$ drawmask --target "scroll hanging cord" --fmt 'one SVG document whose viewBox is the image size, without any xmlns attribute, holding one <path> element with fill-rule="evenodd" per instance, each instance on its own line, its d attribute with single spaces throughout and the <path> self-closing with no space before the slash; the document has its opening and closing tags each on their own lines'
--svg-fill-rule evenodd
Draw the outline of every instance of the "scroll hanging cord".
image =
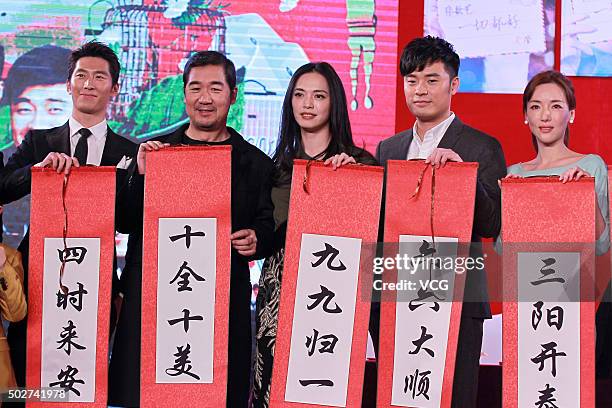
<svg viewBox="0 0 612 408">
<path fill-rule="evenodd" d="M 68 294 L 69 289 L 62 283 L 65 269 L 67 252 L 67 247 L 68 221 L 68 215 L 66 203 L 66 195 L 67 189 L 70 173 L 64 175 L 62 189 L 62 204 L 64 216 L 63 235 L 62 233 L 64 251 L 63 249 L 63 255 L 61 258 L 61 264 L 59 274 L 59 285 L 60 289 L 64 295 Z"/>
<path fill-rule="evenodd" d="M 312 165 L 316 160 L 317 159 L 312 159 L 307 162 L 304 176 L 302 186 L 305 193 L 309 195 L 310 193 L 310 168 Z"/>
<path fill-rule="evenodd" d="M 435 254 L 436 247 L 435 246 L 434 221 L 434 207 L 435 185 L 435 180 L 436 170 L 435 166 L 431 166 L 425 163 L 425 166 L 421 172 L 418 178 L 417 183 L 415 190 L 410 197 L 411 200 L 416 198 L 420 191 L 422 186 L 425 173 L 430 166 L 432 170 L 431 175 L 431 181 L 430 200 L 431 204 L 430 209 L 430 232 L 432 240 L 432 248 Z M 432 273 L 431 262 L 429 268 L 429 278 L 431 282 L 432 277 Z"/>
</svg>

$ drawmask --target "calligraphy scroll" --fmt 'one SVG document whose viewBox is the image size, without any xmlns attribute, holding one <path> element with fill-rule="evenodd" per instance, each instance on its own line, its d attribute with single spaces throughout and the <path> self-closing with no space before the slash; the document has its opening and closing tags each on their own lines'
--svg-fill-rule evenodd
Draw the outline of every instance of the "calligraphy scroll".
<svg viewBox="0 0 612 408">
<path fill-rule="evenodd" d="M 405 286 L 390 298 L 382 297 L 380 332 L 389 334 L 380 337 L 377 406 L 436 407 L 450 407 L 452 387 L 466 268 L 460 267 L 459 260 L 469 260 L 468 248 L 471 236 L 475 197 L 477 163 L 447 163 L 445 167 L 435 170 L 421 161 L 388 161 L 387 166 L 384 231 L 384 243 L 399 243 L 400 255 L 408 255 L 414 267 L 383 278 L 389 285 L 408 281 L 413 282 L 413 286 Z"/>
<path fill-rule="evenodd" d="M 504 288 L 503 331 L 503 391 L 505 407 L 533 406 L 554 404 L 566 407 L 594 407 L 594 333 L 595 309 L 594 304 L 595 198 L 593 178 L 562 184 L 555 178 L 537 178 L 502 181 L 502 229 Z"/>
<path fill-rule="evenodd" d="M 270 405 L 284 407 L 327 406 L 360 406 L 365 365 L 371 286 L 363 282 L 366 268 L 371 268 L 362 245 L 376 242 L 382 190 L 383 168 L 351 165 L 334 170 L 320 163 L 308 164 L 302 160 L 295 160 L 293 172 L 284 266 Z"/>
<path fill-rule="evenodd" d="M 148 155 L 145 181 L 142 309 L 141 370 L 141 406 L 190 406 L 205 395 L 206 403 L 211 406 L 225 406 L 227 377 L 228 316 L 229 304 L 231 211 L 231 151 L 229 147 L 172 147 Z"/>
<path fill-rule="evenodd" d="M 49 169 L 32 168 L 32 190 L 28 315 L 28 353 L 26 383 L 28 388 L 52 387 L 66 389 L 69 402 L 63 402 L 62 406 L 76 406 L 85 403 L 90 406 L 107 407 L 108 322 L 110 307 L 114 246 L 115 168 L 101 167 L 72 168 L 63 195 L 64 175 Z M 44 406 L 52 402 L 30 402 L 28 406 Z M 67 224 L 65 246 L 62 234 Z M 65 266 L 60 280 L 60 270 L 63 262 Z"/>
</svg>

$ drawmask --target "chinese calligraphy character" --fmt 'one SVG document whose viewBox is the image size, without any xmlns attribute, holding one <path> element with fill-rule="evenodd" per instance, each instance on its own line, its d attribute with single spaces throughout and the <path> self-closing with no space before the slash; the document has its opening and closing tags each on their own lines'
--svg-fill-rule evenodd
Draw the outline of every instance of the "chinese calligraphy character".
<svg viewBox="0 0 612 408">
<path fill-rule="evenodd" d="M 323 310 L 328 313 L 341 313 L 342 309 L 335 302 L 335 307 L 332 309 L 329 308 L 329 304 L 331 300 L 335 295 L 335 293 L 331 291 L 323 285 L 320 284 L 321 292 L 307 296 L 315 301 L 311 304 L 307 305 L 307 309 L 311 310 L 315 308 L 323 301 Z"/>
<path fill-rule="evenodd" d="M 190 316 L 191 312 L 187 309 L 183 309 L 183 314 L 185 315 L 181 318 L 173 319 L 168 320 L 168 323 L 172 326 L 178 323 L 183 322 L 184 329 L 185 333 L 187 333 L 189 329 L 190 320 L 191 321 L 201 321 L 203 320 L 203 316 Z"/>
<path fill-rule="evenodd" d="M 543 350 L 537 356 L 531 359 L 532 362 L 536 364 L 540 364 L 539 371 L 543 371 L 544 368 L 544 364 L 547 359 L 551 359 L 551 366 L 552 364 L 551 374 L 556 378 L 556 358 L 559 356 L 566 356 L 566 353 L 562 352 L 556 352 L 557 342 L 550 342 L 545 344 L 541 344 Z"/>
<path fill-rule="evenodd" d="M 191 362 L 189 359 L 189 354 L 191 350 L 190 344 L 188 342 L 185 347 L 181 346 L 177 346 L 177 353 L 173 354 L 176 357 L 174 366 L 165 370 L 166 374 L 173 376 L 178 376 L 184 374 L 188 375 L 198 380 L 201 378 L 196 374 L 191 372 L 192 368 Z"/>
<path fill-rule="evenodd" d="M 78 289 L 76 290 L 65 294 L 60 291 L 57 292 L 57 307 L 61 307 L 65 310 L 67 308 L 68 300 L 69 300 L 74 309 L 80 312 L 82 310 L 83 300 L 83 296 L 88 293 L 83 284 L 77 281 Z"/>
<path fill-rule="evenodd" d="M 433 255 L 438 251 L 433 247 L 431 245 L 427 240 L 422 240 L 422 244 L 419 248 L 419 255 L 416 255 L 415 258 L 420 257 L 432 256 Z"/>
<path fill-rule="evenodd" d="M 333 387 L 335 383 L 331 380 L 299 380 L 299 383 L 304 387 L 311 385 L 316 385 L 320 386 Z"/>
<path fill-rule="evenodd" d="M 191 244 L 191 238 L 194 237 L 204 237 L 205 233 L 202 231 L 196 232 L 192 232 L 192 228 L 189 224 L 184 226 L 185 230 L 185 234 L 181 234 L 172 236 L 170 238 L 171 242 L 174 242 L 180 239 L 185 239 L 186 248 L 189 249 Z"/>
<path fill-rule="evenodd" d="M 564 310 L 559 306 L 554 306 L 554 307 L 547 309 L 547 324 L 551 327 L 555 327 L 558 331 L 562 328 L 564 316 Z M 542 301 L 538 301 L 533 305 L 534 309 L 532 312 L 532 327 L 536 331 L 543 315 L 542 308 L 544 304 Z"/>
<path fill-rule="evenodd" d="M 554 269 L 548 267 L 556 263 L 556 258 L 547 258 L 540 260 L 545 264 L 540 270 L 541 276 L 536 280 L 531 282 L 531 285 L 536 286 L 545 283 L 549 283 L 553 282 L 560 283 L 565 283 L 565 279 L 561 277 L 555 277 L 545 278 L 556 273 Z"/>
<path fill-rule="evenodd" d="M 426 400 L 430 400 L 428 394 L 430 383 L 429 376 L 432 372 L 429 370 L 420 373 L 417 368 L 414 374 L 405 377 L 404 393 L 411 392 L 413 400 L 417 397 L 423 396 Z"/>
<path fill-rule="evenodd" d="M 88 250 L 84 247 L 68 247 L 65 249 L 58 249 L 58 253 L 60 262 L 75 262 L 80 265 L 83 261 Z"/>
<path fill-rule="evenodd" d="M 427 341 L 433 338 L 433 335 L 429 334 L 427 334 L 427 330 L 425 326 L 421 326 L 421 334 L 420 338 L 414 341 L 412 341 L 416 348 L 408 353 L 414 355 L 416 354 L 423 348 L 424 351 L 428 353 L 431 357 L 435 357 L 434 351 L 426 347 L 423 347 L 423 344 Z"/>
<path fill-rule="evenodd" d="M 189 286 L 190 282 L 189 280 L 190 274 L 196 280 L 201 282 L 206 280 L 204 278 L 194 272 L 192 268 L 189 267 L 187 261 L 184 261 L 177 273 L 174 277 L 169 283 L 171 284 L 175 282 L 180 276 L 181 280 L 178 281 L 178 292 L 187 291 L 192 291 L 193 289 Z"/>
<path fill-rule="evenodd" d="M 64 327 L 60 334 L 60 340 L 56 341 L 59 345 L 58 349 L 64 349 L 67 355 L 70 355 L 73 346 L 75 349 L 83 350 L 87 347 L 78 344 L 72 340 L 78 338 L 76 331 L 76 327 L 72 320 L 68 320 L 68 326 Z"/>
<path fill-rule="evenodd" d="M 554 403 L 556 400 L 553 395 L 553 392 L 557 390 L 548 384 L 546 384 L 546 388 L 544 390 L 538 391 L 541 395 L 540 394 L 538 401 L 534 405 L 538 408 L 558 408 L 558 406 Z"/>
<path fill-rule="evenodd" d="M 313 329 L 314 333 L 313 336 L 306 336 L 306 342 L 305 344 L 308 349 L 308 355 L 311 356 L 314 354 L 318 340 L 321 346 L 318 351 L 322 354 L 323 353 L 334 353 L 334 349 L 336 344 L 338 340 L 338 337 L 332 334 L 324 335 L 319 337 L 319 332 L 315 329 Z"/>
<path fill-rule="evenodd" d="M 346 267 L 341 260 L 338 259 L 339 265 L 334 266 L 333 262 L 339 254 L 339 250 L 335 248 L 331 245 L 325 242 L 325 249 L 321 251 L 311 254 L 319 258 L 316 262 L 311 262 L 312 267 L 317 267 L 323 263 L 327 259 L 326 265 L 330 270 L 335 271 L 341 271 L 346 270 Z"/>
<path fill-rule="evenodd" d="M 67 365 L 66 370 L 61 370 L 57 377 L 59 381 L 50 383 L 48 387 L 60 386 L 58 387 L 63 388 L 67 391 L 74 392 L 78 396 L 80 396 L 80 391 L 73 386 L 76 384 L 86 384 L 83 380 L 75 378 L 79 371 L 77 368 Z"/>
<path fill-rule="evenodd" d="M 439 298 L 432 292 L 421 287 L 418 291 L 418 295 L 416 299 L 411 299 L 408 305 L 410 311 L 414 311 L 419 307 L 425 304 L 424 300 L 432 297 L 438 300 L 444 300 L 444 298 Z M 433 305 L 430 308 L 436 312 L 438 312 L 440 307 L 438 301 L 433 301 Z M 415 302 L 421 302 L 419 303 L 413 303 Z"/>
</svg>

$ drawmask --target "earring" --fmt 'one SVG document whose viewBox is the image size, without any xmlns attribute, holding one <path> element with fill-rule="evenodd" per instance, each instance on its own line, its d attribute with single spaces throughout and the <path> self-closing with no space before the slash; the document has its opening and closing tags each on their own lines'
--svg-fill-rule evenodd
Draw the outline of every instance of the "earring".
<svg viewBox="0 0 612 408">
<path fill-rule="evenodd" d="M 570 119 L 569 123 L 572 124 L 574 123 L 574 119 Z"/>
<path fill-rule="evenodd" d="M 528 124 L 528 120 L 526 118 L 524 121 L 525 126 L 526 125 Z"/>
</svg>

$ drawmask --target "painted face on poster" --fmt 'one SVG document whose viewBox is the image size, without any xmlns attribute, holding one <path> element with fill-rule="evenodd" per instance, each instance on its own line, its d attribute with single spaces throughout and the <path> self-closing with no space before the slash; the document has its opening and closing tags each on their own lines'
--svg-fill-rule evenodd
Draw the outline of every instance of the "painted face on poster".
<svg viewBox="0 0 612 408">
<path fill-rule="evenodd" d="M 519 405 L 542 406 L 553 403 L 557 406 L 580 406 L 580 308 L 581 304 L 578 300 L 580 292 L 580 252 L 549 252 L 547 253 L 518 253 L 519 296 L 518 313 L 518 361 Z"/>
<path fill-rule="evenodd" d="M 156 383 L 212 383 L 213 379 L 216 260 L 216 218 L 159 218 L 158 250 L 157 321 L 156 360 Z"/>
<path fill-rule="evenodd" d="M 41 384 L 46 387 L 62 387 L 68 391 L 70 401 L 79 402 L 93 402 L 95 398 L 97 325 L 98 321 L 98 300 L 100 257 L 100 238 L 67 238 L 65 250 L 62 238 L 45 238 L 44 245 L 43 296 L 42 329 Z M 58 281 L 62 260 L 66 260 L 62 283 L 68 291 L 61 290 Z"/>
<path fill-rule="evenodd" d="M 399 249 L 400 258 L 408 261 L 397 266 L 397 282 L 404 282 L 405 286 L 397 294 L 393 383 L 392 390 L 392 404 L 398 406 L 431 408 L 440 406 L 452 301 L 458 245 L 458 239 L 451 237 L 435 237 L 435 242 L 428 236 L 401 235 Z M 410 288 L 406 282 L 412 282 Z"/>
<path fill-rule="evenodd" d="M 295 300 L 290 353 L 285 394 L 285 401 L 336 406 L 343 407 L 346 403 L 354 318 L 356 301 L 361 245 L 361 239 L 310 234 L 302 234 Z"/>
</svg>

